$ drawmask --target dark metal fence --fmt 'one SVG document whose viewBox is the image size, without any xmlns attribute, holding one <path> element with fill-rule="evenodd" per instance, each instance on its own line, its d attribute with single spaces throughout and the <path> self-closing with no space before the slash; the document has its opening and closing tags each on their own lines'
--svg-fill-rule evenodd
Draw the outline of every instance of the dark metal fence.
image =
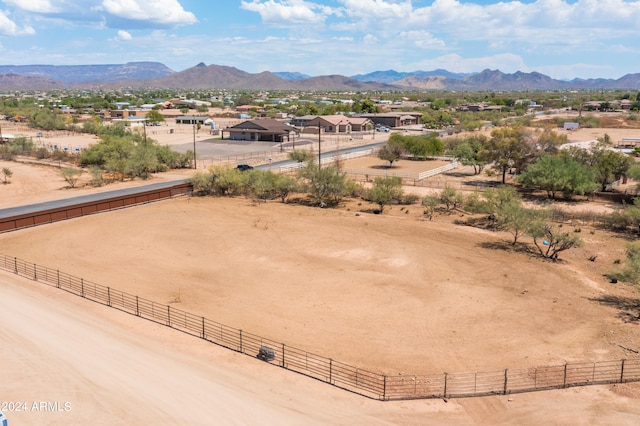
<svg viewBox="0 0 640 426">
<path fill-rule="evenodd" d="M 175 329 L 238 352 L 256 357 L 261 348 L 268 348 L 274 357 L 267 362 L 373 399 L 393 400 L 465 397 L 524 392 L 599 384 L 620 383 L 640 381 L 640 359 L 626 359 L 611 361 L 569 363 L 562 365 L 478 372 L 444 373 L 425 375 L 403 375 L 389 376 L 356 367 L 210 320 L 179 309 L 94 283 L 74 276 L 13 257 L 0 254 L 0 268 L 33 280 L 44 283 L 96 302 Z"/>
</svg>

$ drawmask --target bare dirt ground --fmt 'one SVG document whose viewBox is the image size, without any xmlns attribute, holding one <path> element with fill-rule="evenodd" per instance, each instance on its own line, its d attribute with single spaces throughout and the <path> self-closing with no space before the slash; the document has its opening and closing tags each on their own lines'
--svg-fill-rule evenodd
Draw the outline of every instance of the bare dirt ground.
<svg viewBox="0 0 640 426">
<path fill-rule="evenodd" d="M 256 205 L 247 199 L 183 198 L 71 220 L 0 235 L 0 251 L 162 303 L 175 303 L 177 308 L 360 367 L 389 374 L 413 374 L 489 370 L 636 357 L 640 346 L 637 327 L 624 302 L 639 304 L 636 289 L 620 284 L 612 285 L 603 277 L 624 254 L 625 238 L 598 230 L 580 229 L 586 246 L 567 252 L 562 263 L 549 263 L 504 244 L 510 236 L 454 224 L 459 215 L 441 216 L 432 222 L 423 220 L 420 206 L 387 208 L 382 216 L 359 212 L 373 207 L 354 200 L 336 211 L 275 203 Z M 70 411 L 6 413 L 10 420 L 24 424 L 258 423 L 303 424 L 634 424 L 640 423 L 639 384 L 590 387 L 496 397 L 382 403 L 369 400 L 202 342 L 197 339 L 5 273 L 0 273 L 0 357 L 5 360 L 0 392 L 2 401 L 69 401 Z M 4 208 L 27 202 L 40 183 L 44 188 L 36 198 L 80 195 L 81 190 L 62 189 L 64 182 L 47 168 L 10 164 L 15 174 L 10 185 L 0 185 Z"/>
</svg>

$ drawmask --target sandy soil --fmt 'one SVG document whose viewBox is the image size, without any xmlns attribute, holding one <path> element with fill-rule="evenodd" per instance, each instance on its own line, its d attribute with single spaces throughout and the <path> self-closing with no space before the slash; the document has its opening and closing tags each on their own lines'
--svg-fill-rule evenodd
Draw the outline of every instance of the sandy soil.
<svg viewBox="0 0 640 426">
<path fill-rule="evenodd" d="M 434 223 L 422 220 L 420 207 L 391 207 L 382 216 L 359 212 L 373 207 L 356 201 L 336 211 L 273 203 L 255 205 L 248 199 L 183 198 L 71 220 L 0 235 L 2 252 L 163 303 L 179 301 L 176 307 L 347 363 L 389 374 L 413 374 L 517 368 L 577 361 L 611 360 L 638 356 L 625 348 L 640 350 L 636 322 L 625 322 L 624 307 L 601 303 L 605 295 L 638 300 L 637 292 L 626 285 L 611 285 L 603 276 L 624 253 L 624 238 L 582 227 L 585 247 L 568 252 L 560 264 L 547 263 L 504 244 L 508 236 L 453 224 L 454 217 L 439 217 Z M 49 401 L 70 402 L 71 411 L 5 413 L 20 424 L 264 423 L 310 424 L 638 424 L 640 385 L 598 386 L 500 397 L 384 403 L 367 400 L 139 319 L 5 273 L 0 273 L 0 356 L 9 363 L 0 382 L 2 401 Z M 32 190 L 44 181 L 52 187 L 39 194 L 79 194 L 74 190 L 57 190 L 63 184 L 43 168 L 26 167 L 1 189 L 15 191 L 6 207 L 31 199 L 19 176 L 32 176 Z"/>
</svg>

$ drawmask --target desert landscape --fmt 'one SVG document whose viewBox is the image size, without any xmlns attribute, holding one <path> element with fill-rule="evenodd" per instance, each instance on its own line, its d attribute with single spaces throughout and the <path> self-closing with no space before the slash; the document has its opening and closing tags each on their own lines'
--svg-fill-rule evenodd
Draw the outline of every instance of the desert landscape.
<svg viewBox="0 0 640 426">
<path fill-rule="evenodd" d="M 624 254 L 625 237 L 577 224 L 563 224 L 571 230 L 580 227 L 585 246 L 562 254 L 562 262 L 552 263 L 508 246 L 509 235 L 460 225 L 461 213 L 437 216 L 433 222 L 425 219 L 420 205 L 387 207 L 382 215 L 371 214 L 368 203 L 352 199 L 338 209 L 323 209 L 273 202 L 257 204 L 248 198 L 218 198 L 186 197 L 0 234 L 1 252 L 162 303 L 349 364 L 389 375 L 491 370 L 635 358 L 640 350 L 636 321 L 629 321 L 628 307 L 609 301 L 638 301 L 638 291 L 628 284 L 613 284 L 604 276 Z M 241 355 L 169 329 L 4 272 L 0 272 L 1 340 L 0 356 L 8 361 L 0 386 L 0 395 L 6 401 L 57 401 L 62 410 L 5 412 L 10 421 L 22 424 L 210 424 L 214 423 L 343 424 L 638 424 L 640 420 L 640 383 L 608 385 L 480 398 L 386 402 L 373 401 Z M 137 180 L 99 188 L 68 188 L 55 167 L 2 161 L 15 173 L 10 184 L 0 186 L 0 208 L 140 184 Z M 586 129 L 570 133 L 571 140 L 589 140 L 609 133 L 614 142 L 625 134 L 617 129 Z M 346 168 L 373 167 L 378 158 L 347 161 Z M 414 172 L 415 163 L 399 161 L 397 171 Z M 155 176 L 151 181 L 189 175 L 191 171 Z M 617 207 L 599 203 L 593 207 L 604 211 Z M 408 187 L 404 191 L 422 193 L 431 189 Z"/>
</svg>

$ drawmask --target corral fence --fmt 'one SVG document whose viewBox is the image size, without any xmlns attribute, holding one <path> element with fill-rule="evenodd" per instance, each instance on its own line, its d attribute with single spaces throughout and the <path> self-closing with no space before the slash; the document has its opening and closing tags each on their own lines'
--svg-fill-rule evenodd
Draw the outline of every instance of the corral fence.
<svg viewBox="0 0 640 426">
<path fill-rule="evenodd" d="M 173 307 L 133 295 L 20 259 L 0 254 L 0 269 L 58 288 L 92 301 L 172 328 L 246 355 L 257 357 L 262 354 L 269 354 L 266 362 L 373 399 L 392 400 L 464 397 L 505 394 L 600 384 L 622 383 L 640 380 L 640 359 L 626 359 L 611 361 L 568 363 L 562 365 L 478 372 L 456 373 L 443 373 L 427 375 L 385 375 L 356 367 L 238 329 L 223 324 Z"/>
<path fill-rule="evenodd" d="M 367 182 L 378 177 L 396 177 L 401 179 L 404 185 L 421 186 L 420 182 L 428 178 L 457 168 L 459 163 L 455 160 L 450 162 L 450 163 L 437 168 L 417 173 L 403 173 L 395 171 L 391 169 L 387 170 L 379 169 L 345 169 L 344 171 L 351 180 L 361 180 Z M 363 152 L 360 156 L 372 155 L 369 152 Z"/>
</svg>

